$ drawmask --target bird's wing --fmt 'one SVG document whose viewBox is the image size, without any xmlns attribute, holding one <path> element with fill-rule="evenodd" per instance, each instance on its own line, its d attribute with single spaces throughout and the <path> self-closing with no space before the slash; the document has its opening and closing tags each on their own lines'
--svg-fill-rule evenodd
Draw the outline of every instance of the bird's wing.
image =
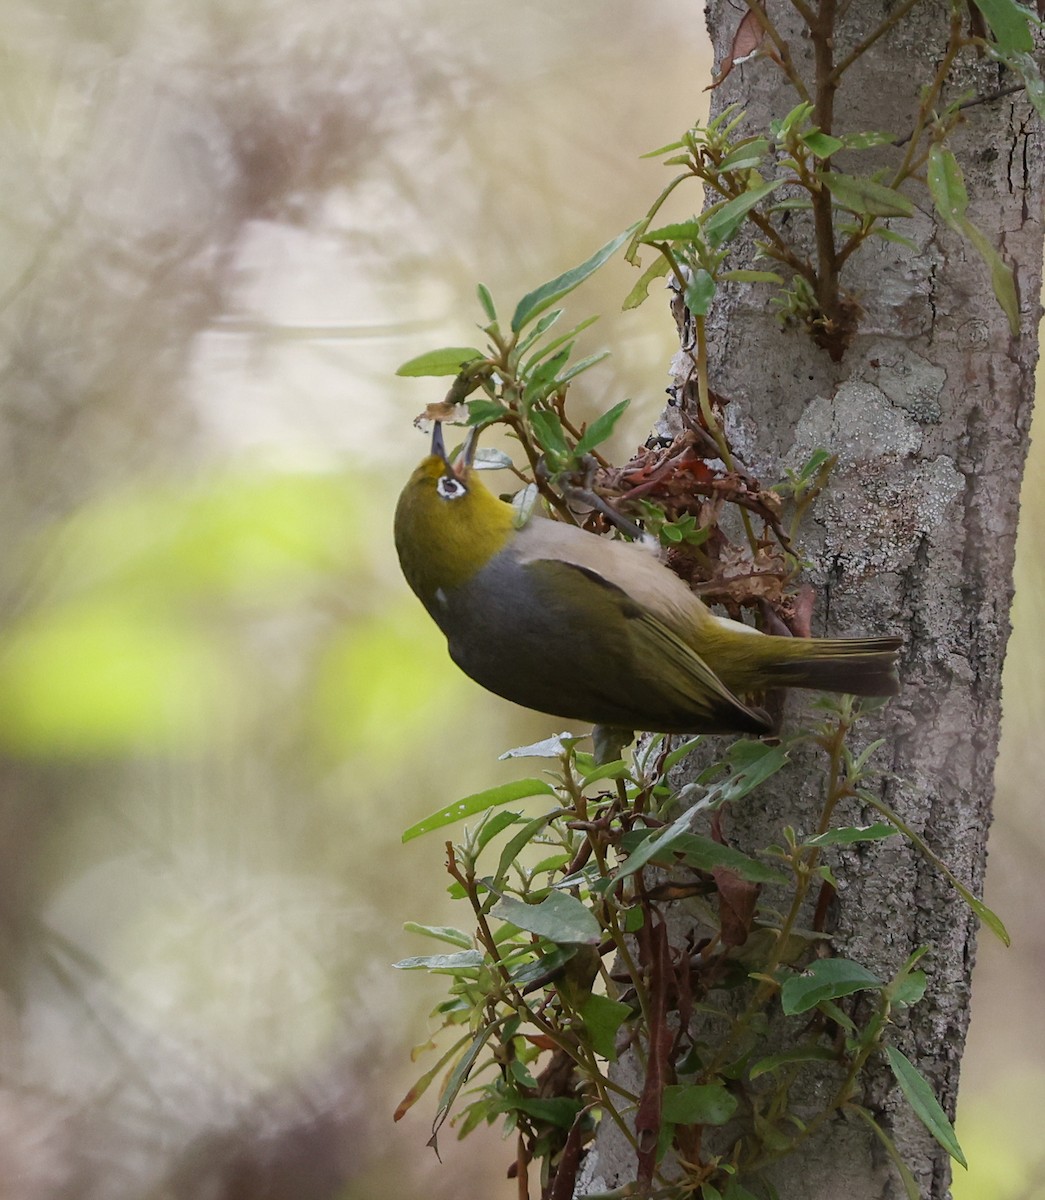
<svg viewBox="0 0 1045 1200">
<path fill-rule="evenodd" d="M 688 644 L 619 585 L 607 579 L 590 566 L 553 559 L 533 559 L 526 565 L 545 580 L 548 594 L 558 598 L 587 596 L 579 607 L 588 619 L 609 607 L 624 620 L 612 622 L 620 630 L 625 645 L 614 648 L 619 653 L 623 650 L 629 663 L 628 680 L 621 680 L 622 703 L 627 695 L 637 712 L 633 727 L 659 729 L 670 732 L 769 732 L 772 726 L 765 713 L 747 706 L 724 685 L 706 661 Z"/>
</svg>

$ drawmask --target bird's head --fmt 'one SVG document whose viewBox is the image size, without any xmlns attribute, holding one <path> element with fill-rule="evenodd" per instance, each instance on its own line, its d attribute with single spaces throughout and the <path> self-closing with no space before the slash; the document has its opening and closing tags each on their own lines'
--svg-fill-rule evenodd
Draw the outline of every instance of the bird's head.
<svg viewBox="0 0 1045 1200">
<path fill-rule="evenodd" d="M 431 450 L 414 471 L 401 494 L 395 516 L 395 541 L 403 572 L 414 591 L 428 605 L 438 589 L 454 588 L 467 581 L 507 544 L 514 531 L 513 508 L 496 497 L 479 481 L 474 465 L 478 428 L 471 428 L 460 450 L 451 458 L 446 453 L 441 423 L 434 423 Z"/>
</svg>

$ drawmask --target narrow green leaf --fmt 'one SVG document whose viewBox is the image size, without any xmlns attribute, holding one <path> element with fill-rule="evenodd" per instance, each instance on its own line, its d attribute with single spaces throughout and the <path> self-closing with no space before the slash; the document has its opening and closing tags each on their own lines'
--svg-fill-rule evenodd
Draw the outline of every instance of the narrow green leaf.
<svg viewBox="0 0 1045 1200">
<path fill-rule="evenodd" d="M 611 435 L 616 424 L 630 404 L 630 399 L 625 399 L 614 405 L 611 409 L 594 419 L 584 432 L 576 447 L 576 452 L 578 456 L 588 453 L 604 441 Z"/>
<path fill-rule="evenodd" d="M 535 289 L 520 300 L 512 319 L 512 330 L 517 333 L 530 321 L 577 287 L 597 270 L 630 238 L 636 226 L 633 225 L 609 242 L 583 263 Z"/>
<path fill-rule="evenodd" d="M 588 356 L 572 365 L 559 376 L 558 383 L 560 387 L 569 382 L 581 373 L 588 370 L 611 355 L 611 351 L 604 350 Z"/>
<path fill-rule="evenodd" d="M 404 931 L 416 933 L 452 944 L 464 949 L 472 948 L 472 939 L 462 931 L 451 927 L 439 926 L 430 926 L 408 921 L 403 924 Z"/>
<path fill-rule="evenodd" d="M 673 152 L 684 147 L 687 143 L 683 140 L 677 140 L 640 155 L 640 159 L 660 157 L 665 154 Z"/>
<path fill-rule="evenodd" d="M 658 254 L 657 258 L 643 273 L 633 287 L 628 293 L 622 305 L 622 310 L 628 311 L 638 307 L 648 298 L 648 290 L 651 284 L 657 279 L 667 275 L 671 268 L 670 262 L 664 255 Z"/>
<path fill-rule="evenodd" d="M 610 1061 L 617 1061 L 615 1042 L 617 1033 L 622 1023 L 630 1017 L 633 1011 L 630 1005 L 609 998 L 603 995 L 590 993 L 579 1006 L 578 1012 L 588 1033 L 595 1053 Z"/>
<path fill-rule="evenodd" d="M 801 140 L 812 152 L 818 159 L 825 160 L 845 147 L 845 142 L 838 138 L 824 133 L 817 128 L 802 135 Z"/>
<path fill-rule="evenodd" d="M 412 1086 L 396 1108 L 393 1119 L 398 1122 L 425 1093 L 436 1075 L 440 1073 L 445 1065 L 460 1049 L 468 1039 L 467 1034 L 449 1047 L 432 1067 L 419 1078 Z"/>
<path fill-rule="evenodd" d="M 1012 0 L 972 0 L 989 24 L 993 39 L 1002 50 L 1009 52 L 1031 52 L 1034 48 L 1034 40 L 1027 21 L 1033 18 L 1030 12 L 1022 5 Z"/>
<path fill-rule="evenodd" d="M 891 145 L 897 141 L 897 136 L 891 132 L 873 131 L 844 134 L 841 139 L 847 149 L 859 150 L 871 148 L 883 145 Z"/>
<path fill-rule="evenodd" d="M 447 347 L 425 353 L 410 360 L 398 367 L 396 376 L 413 377 L 457 375 L 466 363 L 483 358 L 482 352 L 472 347 Z"/>
<path fill-rule="evenodd" d="M 701 223 L 697 218 L 687 221 L 674 223 L 646 232 L 640 240 L 645 243 L 650 243 L 670 241 L 693 241 L 699 238 L 701 233 Z"/>
<path fill-rule="evenodd" d="M 780 284 L 784 283 L 784 277 L 775 272 L 750 269 L 738 269 L 724 272 L 719 275 L 719 279 L 740 282 L 763 282 Z"/>
<path fill-rule="evenodd" d="M 1039 116 L 1045 119 L 1045 83 L 1038 65 L 1030 53 L 1019 53 L 1012 52 L 1005 54 L 994 54 L 1023 80 L 1027 95 Z"/>
<path fill-rule="evenodd" d="M 1008 320 L 1010 331 L 1014 337 L 1019 333 L 1020 325 L 1019 303 L 1012 269 L 1005 263 L 997 249 L 992 245 L 981 231 L 966 218 L 961 219 L 962 230 L 989 268 L 993 291 Z"/>
<path fill-rule="evenodd" d="M 555 943 L 597 945 L 601 940 L 601 929 L 591 911 L 575 897 L 559 891 L 552 891 L 539 904 L 531 904 L 509 897 L 503 897 L 491 911 L 491 915 Z"/>
<path fill-rule="evenodd" d="M 937 212 L 945 224 L 957 232 L 962 232 L 960 221 L 967 211 L 969 199 L 962 172 L 955 156 L 946 146 L 936 143 L 930 148 L 927 166 L 927 184 Z"/>
<path fill-rule="evenodd" d="M 781 990 L 781 1005 L 785 1015 L 793 1015 L 808 1011 L 824 1000 L 833 1000 L 860 990 L 880 989 L 884 986 L 881 980 L 859 964 L 843 958 L 817 959 L 801 974 L 789 976 Z"/>
<path fill-rule="evenodd" d="M 968 1165 L 949 1119 L 936 1098 L 930 1085 L 907 1057 L 896 1048 L 889 1046 L 886 1051 L 890 1066 L 904 1094 L 919 1118 L 938 1143 L 958 1162 L 964 1167 Z"/>
<path fill-rule="evenodd" d="M 505 829 L 522 819 L 519 813 L 509 810 L 492 815 L 488 813 L 475 835 L 471 848 L 472 853 L 477 856 L 487 844 Z"/>
<path fill-rule="evenodd" d="M 866 177 L 857 177 L 830 171 L 818 172 L 818 177 L 841 207 L 861 215 L 888 217 L 911 217 L 914 212 L 914 206 L 908 198 L 899 192 Z"/>
<path fill-rule="evenodd" d="M 628 776 L 630 768 L 626 760 L 619 759 L 606 763 L 596 763 L 588 770 L 581 773 L 581 779 L 584 786 L 609 779 L 622 779 Z"/>
<path fill-rule="evenodd" d="M 715 249 L 730 239 L 745 217 L 764 199 L 783 183 L 783 180 L 772 180 L 759 184 L 720 206 L 707 211 L 702 219 L 703 233 L 709 245 Z"/>
<path fill-rule="evenodd" d="M 570 1129 L 576 1116 L 583 1106 L 581 1101 L 560 1097 L 549 1098 L 525 1097 L 518 1094 L 509 1094 L 500 1098 L 490 1110 L 503 1112 L 518 1111 L 536 1119 L 563 1129 Z"/>
<path fill-rule="evenodd" d="M 884 823 L 877 823 L 872 825 L 831 829 L 823 834 L 804 840 L 803 845 L 811 847 L 820 847 L 844 844 L 851 844 L 866 841 L 881 840 L 899 833 L 894 827 Z"/>
<path fill-rule="evenodd" d="M 457 1062 L 441 1093 L 433 1126 L 432 1137 L 429 1144 L 434 1144 L 440 1128 L 445 1120 L 454 1101 L 486 1043 L 501 1024 L 501 1019 L 488 1024 L 478 1031 L 467 1050 Z"/>
<path fill-rule="evenodd" d="M 892 1140 L 874 1119 L 868 1110 L 856 1104 L 849 1104 L 845 1106 L 850 1111 L 855 1112 L 871 1129 L 881 1142 L 902 1180 L 907 1200 L 922 1200 L 922 1192 L 912 1173 Z"/>
<path fill-rule="evenodd" d="M 481 952 L 473 949 L 450 954 L 408 957 L 393 964 L 394 969 L 407 970 L 424 969 L 440 973 L 459 974 L 470 974 L 483 965 L 483 956 Z"/>
<path fill-rule="evenodd" d="M 466 401 L 466 405 L 469 413 L 468 424 L 472 426 L 483 425 L 499 420 L 508 410 L 504 405 L 496 401 L 483 398 Z"/>
<path fill-rule="evenodd" d="M 668 753 L 664 760 L 663 769 L 663 777 L 694 750 L 702 741 L 701 735 L 687 739 Z"/>
<path fill-rule="evenodd" d="M 736 1111 L 738 1104 L 736 1097 L 721 1084 L 703 1085 L 684 1085 L 668 1085 L 663 1091 L 662 1115 L 664 1120 L 677 1124 L 723 1125 L 729 1121 Z"/>
<path fill-rule="evenodd" d="M 545 813 L 528 821 L 506 844 L 502 850 L 497 869 L 491 882 L 496 889 L 500 887 L 510 868 L 515 863 L 522 851 L 546 826 L 553 818 L 553 814 Z"/>
<path fill-rule="evenodd" d="M 552 456 L 562 459 L 569 459 L 572 453 L 560 419 L 556 413 L 550 410 L 536 408 L 530 412 L 530 425 L 542 450 Z"/>
<path fill-rule="evenodd" d="M 481 306 L 488 320 L 492 322 L 497 321 L 497 315 L 493 300 L 490 292 L 486 285 L 479 283 L 477 287 L 477 295 Z"/>
<path fill-rule="evenodd" d="M 813 1046 L 795 1048 L 763 1058 L 750 1067 L 749 1076 L 752 1080 L 785 1066 L 810 1061 L 837 1061 L 838 1055 L 827 1047 Z"/>
<path fill-rule="evenodd" d="M 706 836 L 688 832 L 683 832 L 675 835 L 666 845 L 662 845 L 651 857 L 652 861 L 670 861 L 678 854 L 686 864 L 699 870 L 708 871 L 718 868 L 725 868 L 752 882 L 786 884 L 789 878 L 781 872 L 762 863 L 729 846 L 723 845 Z M 632 838 L 638 839 L 635 844 L 641 845 L 641 840 L 652 835 L 635 832 L 622 838 L 624 848 L 632 847 Z"/>
<path fill-rule="evenodd" d="M 706 316 L 716 291 L 716 283 L 713 277 L 702 268 L 697 268 L 693 273 L 684 291 L 684 297 L 687 307 L 694 316 Z"/>
<path fill-rule="evenodd" d="M 1011 939 L 1004 924 L 998 916 L 961 883 L 947 865 L 929 846 L 924 839 L 905 823 L 893 809 L 872 792 L 860 788 L 856 794 L 883 815 L 944 875 L 970 908 L 999 938 L 1007 946 L 1011 945 Z"/>
<path fill-rule="evenodd" d="M 535 366 L 528 364 L 527 369 L 528 373 L 523 396 L 524 402 L 530 404 L 543 399 L 558 387 L 558 372 L 566 363 L 572 350 L 572 343 L 569 343 L 554 355 Z"/>
<path fill-rule="evenodd" d="M 401 837 L 404 843 L 424 834 L 497 806 L 528 797 L 554 794 L 552 787 L 544 780 L 528 779 L 503 784 L 469 796 L 443 808 L 408 828 Z"/>
<path fill-rule="evenodd" d="M 769 141 L 764 138 L 756 138 L 749 141 L 741 142 L 722 159 L 717 168 L 720 172 L 729 170 L 739 171 L 757 167 L 769 150 Z"/>
</svg>

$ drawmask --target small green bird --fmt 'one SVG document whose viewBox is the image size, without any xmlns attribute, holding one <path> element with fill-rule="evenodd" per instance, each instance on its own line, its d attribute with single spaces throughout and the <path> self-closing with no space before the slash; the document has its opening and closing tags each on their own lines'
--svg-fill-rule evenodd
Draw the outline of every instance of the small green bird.
<svg viewBox="0 0 1045 1200">
<path fill-rule="evenodd" d="M 406 580 L 446 636 L 452 661 L 483 687 L 528 708 L 597 725 L 671 733 L 772 732 L 769 715 L 740 698 L 772 688 L 799 687 L 872 696 L 893 695 L 900 689 L 894 662 L 901 642 L 897 637 L 834 640 L 776 637 L 715 614 L 668 568 L 644 547 L 595 535 L 565 523 L 535 515 L 517 529 L 515 510 L 484 487 L 473 467 L 477 430 L 473 428 L 453 463 L 446 456 L 440 424 L 436 422 L 430 454 L 416 468 L 400 496 L 395 517 L 395 544 Z"/>
</svg>

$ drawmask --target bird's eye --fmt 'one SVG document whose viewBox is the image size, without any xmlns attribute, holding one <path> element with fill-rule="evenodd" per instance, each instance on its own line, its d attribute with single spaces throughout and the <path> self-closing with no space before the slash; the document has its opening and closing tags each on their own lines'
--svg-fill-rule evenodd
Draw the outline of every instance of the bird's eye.
<svg viewBox="0 0 1045 1200">
<path fill-rule="evenodd" d="M 464 483 L 454 475 L 443 475 L 437 481 L 437 492 L 443 498 L 449 500 L 457 499 L 467 493 L 467 489 Z"/>
</svg>

